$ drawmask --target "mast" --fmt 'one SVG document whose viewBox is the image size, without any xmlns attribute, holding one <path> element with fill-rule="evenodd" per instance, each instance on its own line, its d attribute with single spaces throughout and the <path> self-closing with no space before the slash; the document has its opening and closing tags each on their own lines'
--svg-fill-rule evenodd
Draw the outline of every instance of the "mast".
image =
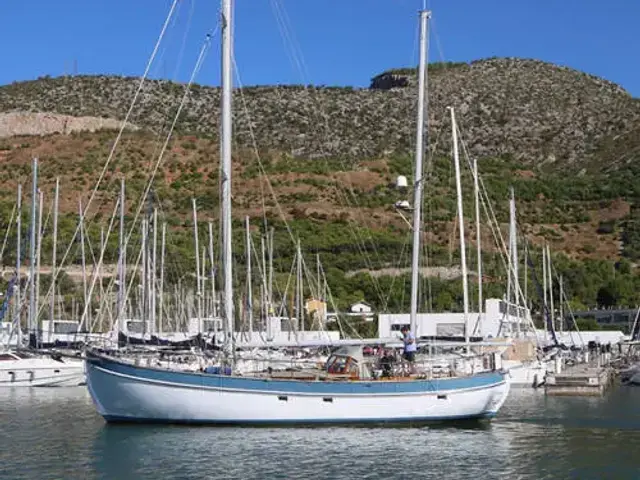
<svg viewBox="0 0 640 480">
<path fill-rule="evenodd" d="M 477 265 L 478 287 L 478 309 L 479 315 L 478 320 L 482 320 L 483 304 L 483 293 L 482 289 L 483 285 L 482 274 L 482 261 L 481 238 L 481 232 L 480 227 L 481 223 L 480 216 L 479 178 L 479 172 L 476 158 L 474 158 L 473 163 L 474 185 L 475 209 L 476 231 L 477 255 Z"/>
<path fill-rule="evenodd" d="M 82 206 L 82 201 L 80 198 L 79 203 L 79 223 L 81 250 L 82 277 L 83 285 L 83 300 L 86 307 L 88 299 L 87 298 L 87 287 L 86 264 L 85 252 L 84 223 L 84 214 Z M 87 321 L 88 325 L 90 325 L 91 321 Z M 84 325 L 80 325 L 81 328 Z"/>
<path fill-rule="evenodd" d="M 160 268 L 159 291 L 158 298 L 159 302 L 158 307 L 158 335 L 161 335 L 163 331 L 164 300 L 164 281 L 165 261 L 166 239 L 166 222 L 162 222 L 161 247 L 161 263 Z"/>
<path fill-rule="evenodd" d="M 562 334 L 564 330 L 564 306 L 563 308 L 564 300 L 564 296 L 563 277 L 561 274 L 559 277 L 559 293 L 560 297 L 559 302 L 559 330 Z"/>
<path fill-rule="evenodd" d="M 218 315 L 217 312 L 217 305 L 215 281 L 215 272 L 216 274 L 215 266 L 214 247 L 213 226 L 212 222 L 208 222 L 209 244 L 209 251 L 210 271 L 211 293 L 211 302 L 212 300 L 211 312 L 212 318 L 216 319 Z"/>
<path fill-rule="evenodd" d="M 140 306 L 140 314 L 142 322 L 142 329 L 143 335 L 146 335 L 148 322 L 148 302 L 147 297 L 148 285 L 147 281 L 148 261 L 148 217 L 144 216 L 141 222 L 142 234 L 141 257 L 142 255 L 142 290 Z"/>
<path fill-rule="evenodd" d="M 298 330 L 302 332 L 305 330 L 304 323 L 304 317 L 302 311 L 302 257 L 301 250 L 300 241 L 299 238 L 297 242 L 296 269 L 297 275 L 295 301 L 296 299 L 296 317 L 298 321 Z"/>
<path fill-rule="evenodd" d="M 14 321 L 17 327 L 17 337 L 18 345 L 21 346 L 22 339 L 21 320 L 21 278 L 20 274 L 21 266 L 21 246 L 22 202 L 22 185 L 18 183 L 17 198 L 17 204 L 16 227 L 17 232 L 16 237 L 16 282 L 15 287 L 16 291 L 15 296 L 15 319 Z"/>
<path fill-rule="evenodd" d="M 547 249 L 547 267 L 549 294 L 549 303 L 551 323 L 553 329 L 555 332 L 555 314 L 554 307 L 553 284 L 553 279 L 551 261 L 550 248 L 548 243 L 546 247 Z"/>
<path fill-rule="evenodd" d="M 547 312 L 547 270 L 546 249 L 546 245 L 543 245 L 542 252 L 543 274 L 543 303 L 542 314 L 544 320 Z M 548 333 L 546 326 L 546 319 L 545 321 L 545 338 Z"/>
<path fill-rule="evenodd" d="M 246 233 L 246 263 L 247 273 L 246 271 L 247 279 L 247 312 L 249 336 L 249 341 L 252 341 L 253 331 L 253 313 L 252 292 L 252 288 L 251 249 L 250 222 L 248 216 L 245 217 Z"/>
<path fill-rule="evenodd" d="M 269 264 L 268 269 L 268 280 L 267 301 L 268 313 L 269 323 L 268 321 L 270 335 L 272 335 L 271 317 L 274 315 L 273 294 L 273 279 L 274 269 L 273 265 L 274 255 L 274 228 L 271 226 L 268 235 L 268 260 Z M 273 337 L 269 336 L 270 340 Z"/>
<path fill-rule="evenodd" d="M 529 312 L 528 289 L 528 245 L 525 240 L 524 247 L 524 259 L 525 257 L 524 266 L 524 290 L 523 295 L 524 299 L 525 315 L 528 316 Z"/>
<path fill-rule="evenodd" d="M 203 333 L 202 316 L 202 296 L 200 272 L 200 256 L 198 232 L 196 199 L 192 197 L 192 204 L 194 228 L 195 257 L 196 263 L 196 293 L 197 311 L 198 333 Z"/>
<path fill-rule="evenodd" d="M 546 249 L 546 245 L 544 245 L 542 251 L 543 274 L 543 306 L 546 307 L 548 302 L 547 301 L 547 272 Z"/>
<path fill-rule="evenodd" d="M 427 49 L 427 22 L 431 15 L 429 11 L 423 9 L 420 13 L 420 42 L 418 96 L 418 102 L 415 163 L 414 184 L 413 236 L 412 251 L 410 322 L 411 332 L 418 338 L 417 324 L 418 297 L 420 248 L 422 195 L 423 191 L 423 155 L 426 108 L 425 101 L 427 81 L 426 75 Z"/>
<path fill-rule="evenodd" d="M 465 340 L 467 352 L 469 354 L 469 329 L 468 314 L 469 312 L 467 266 L 466 259 L 466 248 L 464 230 L 464 219 L 461 180 L 458 145 L 457 128 L 454 109 L 451 107 L 452 134 L 454 162 L 456 181 L 458 216 L 460 235 L 460 242 L 461 268 L 463 287 L 463 301 L 465 333 Z"/>
<path fill-rule="evenodd" d="M 152 256 L 151 254 L 152 259 L 150 271 L 151 280 L 150 284 L 151 296 L 150 294 L 151 314 L 151 327 L 152 333 L 157 333 L 158 331 L 156 309 L 157 289 L 157 240 L 158 233 L 157 224 L 157 207 L 154 207 L 153 214 L 153 233 Z"/>
<path fill-rule="evenodd" d="M 262 288 L 261 287 L 262 299 L 262 306 L 265 322 L 264 326 L 268 340 L 272 339 L 271 338 L 271 324 L 269 316 L 268 285 L 267 284 L 268 281 L 266 255 L 265 236 L 261 236 L 261 249 L 262 271 L 263 281 L 261 282 Z"/>
<path fill-rule="evenodd" d="M 38 196 L 39 200 L 38 205 L 37 237 L 36 242 L 36 267 L 35 286 L 34 315 L 36 342 L 36 346 L 40 345 L 42 340 L 39 330 L 38 319 L 39 306 L 40 288 L 40 279 L 41 253 L 43 230 L 43 192 L 38 188 Z"/>
<path fill-rule="evenodd" d="M 232 0 L 222 0 L 221 20 L 222 40 L 222 81 L 221 110 L 221 145 L 220 149 L 221 167 L 222 202 L 222 240 L 223 260 L 222 264 L 224 277 L 224 316 L 226 323 L 226 330 L 225 341 L 233 352 L 233 309 L 232 244 L 231 199 L 231 174 L 232 110 L 232 51 L 233 47 L 232 30 Z"/>
<path fill-rule="evenodd" d="M 119 332 L 122 331 L 122 326 L 124 314 L 124 293 L 126 290 L 125 282 L 126 284 L 125 253 L 126 255 L 125 240 L 124 218 L 125 214 L 125 182 L 124 177 L 121 180 L 119 214 L 120 212 L 119 227 L 119 247 L 118 270 L 118 282 L 117 303 L 116 326 L 117 337 L 116 342 L 119 342 Z"/>
<path fill-rule="evenodd" d="M 30 234 L 30 272 L 29 279 L 30 297 L 28 319 L 29 347 L 33 348 L 37 347 L 37 342 L 35 329 L 37 322 L 35 318 L 37 314 L 36 313 L 35 273 L 36 265 L 36 230 L 37 194 L 38 168 L 38 159 L 34 157 L 32 171 L 33 175 L 32 186 Z"/>
<path fill-rule="evenodd" d="M 55 316 L 56 283 L 56 278 L 57 274 L 56 270 L 57 258 L 57 238 L 58 220 L 59 198 L 59 177 L 56 177 L 56 181 L 54 197 L 53 229 L 52 261 L 51 274 L 51 291 L 52 293 L 49 308 L 49 337 L 50 339 L 53 332 L 53 324 Z"/>
<path fill-rule="evenodd" d="M 519 308 L 519 287 L 518 264 L 517 241 L 516 216 L 515 197 L 513 187 L 510 187 L 510 232 L 511 254 L 511 263 L 513 271 L 512 273 L 514 296 L 513 295 L 516 314 L 516 334 L 519 338 L 521 331 Z"/>
</svg>

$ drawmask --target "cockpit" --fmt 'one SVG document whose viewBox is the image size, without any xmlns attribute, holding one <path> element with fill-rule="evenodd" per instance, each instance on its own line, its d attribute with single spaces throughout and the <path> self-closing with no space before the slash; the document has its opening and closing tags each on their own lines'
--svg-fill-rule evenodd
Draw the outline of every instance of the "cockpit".
<svg viewBox="0 0 640 480">
<path fill-rule="evenodd" d="M 339 348 L 330 355 L 325 365 L 325 371 L 332 376 L 338 376 L 342 378 L 359 379 L 370 378 L 371 376 L 368 368 L 364 361 L 362 347 L 358 346 L 347 346 Z"/>
</svg>

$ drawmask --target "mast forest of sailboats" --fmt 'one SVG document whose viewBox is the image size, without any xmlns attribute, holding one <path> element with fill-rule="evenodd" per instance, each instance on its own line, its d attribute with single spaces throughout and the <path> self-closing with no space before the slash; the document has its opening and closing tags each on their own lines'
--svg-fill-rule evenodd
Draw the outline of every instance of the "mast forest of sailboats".
<svg viewBox="0 0 640 480">
<path fill-rule="evenodd" d="M 189 372 L 179 369 L 143 367 L 91 350 L 87 351 L 86 367 L 88 388 L 98 411 L 107 421 L 188 423 L 275 424 L 395 422 L 417 422 L 469 418 L 486 418 L 496 415 L 508 395 L 509 383 L 504 371 L 490 370 L 477 374 L 432 378 L 428 373 L 382 374 L 365 360 L 361 345 L 344 346 L 334 351 L 323 368 L 281 373 L 270 371 L 239 375 L 234 367 L 234 311 L 231 254 L 231 145 L 232 135 L 231 108 L 233 28 L 231 0 L 222 0 L 221 19 L 222 45 L 221 158 L 223 287 L 222 308 L 225 330 L 224 367 L 197 372 Z M 426 66 L 427 24 L 431 13 L 420 11 L 420 105 L 418 109 L 418 122 L 415 188 L 416 206 L 421 203 L 421 162 L 423 138 Z M 412 281 L 412 322 L 417 311 L 417 252 L 420 246 L 419 224 L 419 210 L 413 220 L 418 222 L 414 231 Z"/>
</svg>

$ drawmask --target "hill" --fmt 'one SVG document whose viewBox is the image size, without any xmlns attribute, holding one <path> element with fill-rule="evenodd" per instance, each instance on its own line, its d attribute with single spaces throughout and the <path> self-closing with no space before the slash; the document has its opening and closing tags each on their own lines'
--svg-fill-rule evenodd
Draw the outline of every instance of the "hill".
<svg viewBox="0 0 640 480">
<path fill-rule="evenodd" d="M 623 259 L 634 261 L 640 257 L 640 219 L 636 206 L 640 197 L 640 186 L 633 180 L 640 171 L 640 103 L 619 86 L 583 73 L 534 60 L 490 59 L 464 64 L 437 64 L 430 67 L 430 134 L 437 151 L 430 164 L 425 221 L 430 266 L 454 266 L 458 254 L 454 237 L 455 204 L 446 105 L 456 106 L 464 140 L 472 156 L 478 157 L 483 178 L 500 220 L 506 223 L 508 187 L 515 186 L 521 225 L 533 247 L 549 241 L 557 255 L 557 268 L 565 274 L 567 290 L 576 301 L 590 306 L 598 302 L 598 292 L 622 274 L 610 266 L 620 264 L 632 285 L 638 279 Z M 290 239 L 280 220 L 284 216 L 306 251 L 320 253 L 340 304 L 364 296 L 380 307 L 377 289 L 389 290 L 389 308 L 401 309 L 407 284 L 381 275 L 374 286 L 366 274 L 345 275 L 365 267 L 388 272 L 406 265 L 407 227 L 392 206 L 401 196 L 392 186 L 397 175 L 411 173 L 416 93 L 413 69 L 398 69 L 377 75 L 369 89 L 294 86 L 250 87 L 235 92 L 234 213 L 238 251 L 242 251 L 241 219 L 248 214 L 257 229 L 264 214 L 276 228 L 276 255 L 280 272 L 289 271 L 292 252 Z M 191 198 L 197 198 L 203 222 L 218 217 L 218 88 L 194 86 L 153 189 L 164 217 L 170 224 L 172 261 L 181 272 L 193 269 Z M 49 200 L 56 176 L 62 177 L 63 236 L 70 238 L 76 220 L 77 200 L 92 188 L 115 137 L 113 130 L 84 131 L 80 121 L 74 132 L 46 124 L 38 135 L 0 138 L 1 221 L 7 224 L 18 182 L 29 184 L 30 160 L 35 155 L 41 160 L 41 186 Z M 134 78 L 81 76 L 42 79 L 0 87 L 0 114 L 42 113 L 86 118 L 87 129 L 112 126 L 97 120 L 123 119 L 139 80 Z M 127 178 L 128 206 L 137 202 L 167 126 L 178 105 L 184 86 L 164 81 L 148 81 L 131 121 L 138 130 L 126 132 L 92 213 L 103 219 L 111 213 L 121 174 Z M 443 280 L 432 288 L 435 308 L 459 308 L 459 287 Z M 485 227 L 486 272 L 493 280 L 494 294 L 501 295 L 503 276 Z M 253 136 L 272 187 L 263 180 L 253 150 Z M 617 301 L 632 303 L 640 288 L 616 297 Z M 93 222 L 90 233 L 95 243 L 99 237 L 99 222 Z M 469 218 L 473 210 L 470 195 L 464 206 Z M 6 124 L 7 135 L 17 132 L 9 120 Z M 469 174 L 464 179 L 465 191 L 471 191 Z M 205 224 L 200 231 L 206 245 Z"/>
<path fill-rule="evenodd" d="M 477 61 L 469 64 L 435 64 L 431 69 L 429 97 L 431 133 L 435 135 L 447 125 L 447 105 L 456 107 L 472 155 L 480 157 L 509 154 L 529 165 L 547 162 L 564 166 L 588 160 L 604 139 L 625 134 L 636 129 L 640 118 L 640 103 L 615 84 L 577 71 L 534 60 L 503 58 Z M 342 156 L 359 159 L 410 151 L 413 139 L 416 93 L 414 88 L 362 89 L 331 87 L 278 86 L 245 88 L 234 96 L 236 140 L 243 145 L 251 145 L 250 125 L 260 148 L 276 149 L 297 157 Z M 138 79 L 102 76 L 43 78 L 0 87 L 0 111 L 49 112 L 79 116 L 123 118 L 138 84 Z M 157 131 L 164 126 L 170 113 L 176 109 L 183 91 L 182 85 L 165 81 L 150 81 L 145 84 L 140 103 L 132 122 Z M 181 133 L 216 137 L 218 130 L 219 89 L 195 85 L 178 127 Z"/>
</svg>

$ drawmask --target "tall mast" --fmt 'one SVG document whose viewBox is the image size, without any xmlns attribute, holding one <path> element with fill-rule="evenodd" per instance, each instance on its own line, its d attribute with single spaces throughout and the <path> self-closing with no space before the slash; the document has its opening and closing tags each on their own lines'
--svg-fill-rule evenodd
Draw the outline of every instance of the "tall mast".
<svg viewBox="0 0 640 480">
<path fill-rule="evenodd" d="M 42 340 L 39 331 L 38 316 L 39 308 L 40 286 L 40 281 L 41 253 L 43 230 L 43 192 L 38 188 L 38 198 L 39 200 L 38 205 L 37 226 L 36 230 L 37 234 L 36 245 L 36 264 L 35 287 L 34 314 L 34 322 L 36 338 L 36 347 L 40 344 Z"/>
<path fill-rule="evenodd" d="M 161 335 L 163 331 L 164 300 L 164 281 L 165 261 L 166 239 L 166 222 L 162 222 L 161 247 L 161 255 L 160 276 L 159 280 L 158 307 L 158 335 Z"/>
<path fill-rule="evenodd" d="M 478 320 L 480 321 L 482 317 L 483 307 L 483 293 L 482 289 L 483 285 L 482 274 L 482 261 L 481 238 L 481 231 L 480 227 L 481 223 L 480 216 L 479 176 L 477 161 L 474 157 L 473 163 L 475 208 L 476 232 L 477 254 L 477 265 L 478 287 L 478 308 L 479 316 Z"/>
<path fill-rule="evenodd" d="M 232 253 L 231 192 L 231 173 L 232 109 L 232 50 L 233 46 L 232 33 L 232 0 L 222 0 L 222 10 L 221 27 L 222 33 L 222 62 L 221 129 L 221 147 L 220 151 L 221 165 L 222 199 L 222 240 L 224 283 L 224 315 L 226 323 L 226 341 L 229 347 L 232 347 L 233 338 L 233 310 Z"/>
<path fill-rule="evenodd" d="M 550 312 L 551 324 L 554 331 L 556 327 L 555 322 L 554 300 L 553 291 L 553 279 L 550 249 L 548 243 L 546 247 L 547 251 L 547 267 L 549 295 L 549 308 Z"/>
<path fill-rule="evenodd" d="M 266 245 L 265 236 L 261 236 L 261 253 L 263 281 L 261 284 L 264 287 L 261 289 L 262 297 L 262 305 L 264 316 L 265 325 L 264 326 L 266 333 L 267 339 L 271 340 L 271 324 L 269 314 L 268 285 L 267 265 L 266 258 Z"/>
<path fill-rule="evenodd" d="M 79 200 L 79 223 L 81 250 L 82 277 L 83 285 L 83 298 L 85 307 L 88 301 L 87 294 L 87 284 L 86 267 L 85 246 L 85 242 L 84 217 L 84 213 L 81 200 Z M 84 327 L 81 323 L 80 328 Z M 87 324 L 90 325 L 90 320 Z M 90 310 L 84 309 L 90 312 Z"/>
<path fill-rule="evenodd" d="M 422 10 L 420 14 L 420 43 L 417 122 L 414 185 L 413 235 L 412 254 L 410 324 L 411 330 L 414 335 L 418 336 L 417 327 L 418 294 L 419 274 L 421 223 L 421 213 L 423 186 L 423 155 L 426 108 L 425 101 L 427 81 L 426 75 L 427 49 L 427 22 L 431 15 L 430 11 Z"/>
<path fill-rule="evenodd" d="M 37 192 L 38 170 L 38 159 L 34 157 L 33 162 L 32 198 L 30 231 L 30 274 L 29 278 L 30 296 L 28 319 L 29 346 L 33 348 L 37 347 L 36 343 L 35 328 L 37 323 L 36 316 L 35 272 L 36 252 L 36 232 Z"/>
<path fill-rule="evenodd" d="M 211 315 L 213 319 L 218 318 L 216 302 L 217 304 L 215 281 L 216 277 L 214 249 L 213 242 L 214 242 L 213 231 L 213 226 L 212 222 L 208 222 L 209 244 L 209 251 L 210 271 L 211 293 Z"/>
<path fill-rule="evenodd" d="M 51 296 L 49 310 L 50 308 L 49 317 L 49 337 L 50 339 L 53 332 L 53 324 L 55 316 L 56 283 L 57 245 L 58 214 L 59 204 L 59 176 L 56 180 L 54 199 L 53 228 L 52 262 L 51 273 Z"/>
<path fill-rule="evenodd" d="M 126 279 L 125 254 L 126 256 L 124 223 L 125 209 L 125 182 L 124 177 L 121 180 L 119 214 L 120 212 L 119 227 L 119 247 L 118 270 L 118 283 L 117 302 L 116 325 L 116 331 L 118 334 L 116 341 L 117 343 L 119 336 L 119 332 L 122 331 L 122 326 L 124 315 L 124 296 L 126 289 Z"/>
<path fill-rule="evenodd" d="M 143 335 L 146 335 L 148 322 L 148 302 L 147 298 L 148 286 L 147 280 L 148 262 L 148 217 L 145 215 L 142 219 L 141 223 L 142 233 L 142 245 L 141 249 L 142 265 L 142 289 L 140 307 L 140 313 L 143 329 Z"/>
<path fill-rule="evenodd" d="M 519 308 L 519 283 L 518 264 L 517 241 L 516 212 L 514 191 L 511 186 L 510 193 L 510 233 L 512 274 L 514 295 L 513 295 L 516 314 L 516 332 L 517 336 L 520 336 L 521 330 Z"/>
<path fill-rule="evenodd" d="M 296 301 L 296 315 L 298 322 L 298 330 L 304 333 L 304 317 L 302 313 L 302 257 L 301 250 L 300 241 L 298 238 L 297 242 L 296 269 L 297 274 L 296 289 L 296 293 L 295 297 Z"/>
<path fill-rule="evenodd" d="M 463 298 L 465 337 L 465 341 L 468 354 L 469 352 L 469 328 L 468 315 L 469 311 L 467 270 L 466 255 L 466 248 L 464 230 L 464 219 L 462 195 L 461 178 L 459 159 L 457 131 L 454 109 L 450 107 L 452 126 L 452 134 L 455 174 L 456 178 L 457 203 L 458 211 L 458 218 L 460 233 L 460 246 L 461 268 L 463 287 Z"/>
<path fill-rule="evenodd" d="M 18 345 L 21 346 L 22 339 L 21 320 L 21 309 L 22 305 L 21 296 L 21 277 L 20 273 L 21 267 L 21 239 L 22 217 L 22 185 L 18 183 L 17 198 L 16 231 L 16 268 L 15 301 L 15 319 L 14 321 L 17 328 Z"/>
<path fill-rule="evenodd" d="M 559 330 L 562 334 L 564 330 L 564 296 L 563 277 L 561 274 L 559 277 L 559 293 L 560 297 L 559 302 Z"/>
<path fill-rule="evenodd" d="M 543 277 L 543 299 L 542 318 L 544 319 L 545 329 L 545 339 L 548 333 L 546 318 L 547 308 L 547 272 L 546 249 L 546 245 L 543 245 L 542 249 Z"/>
<path fill-rule="evenodd" d="M 157 207 L 154 207 L 153 214 L 153 222 L 152 253 L 151 257 L 152 259 L 150 273 L 151 278 L 150 287 L 151 293 L 150 297 L 151 311 L 151 328 L 152 332 L 157 334 L 158 330 L 156 310 L 157 288 L 157 235 L 158 231 L 157 224 Z"/>
<path fill-rule="evenodd" d="M 249 336 L 248 337 L 249 342 L 252 342 L 253 330 L 253 313 L 252 290 L 252 282 L 251 255 L 252 251 L 251 244 L 250 225 L 249 216 L 245 216 L 246 236 L 246 265 L 247 273 L 246 271 L 247 279 L 246 278 L 247 286 L 247 312 Z"/>
<path fill-rule="evenodd" d="M 546 249 L 546 245 L 543 245 L 542 251 L 543 275 L 543 317 L 548 303 L 547 300 L 547 272 Z"/>
<path fill-rule="evenodd" d="M 201 288 L 200 267 L 200 259 L 199 240 L 198 233 L 197 212 L 196 199 L 192 197 L 192 204 L 194 228 L 195 257 L 196 263 L 196 295 L 197 311 L 198 333 L 203 333 L 202 316 L 202 301 L 203 293 Z"/>
</svg>

